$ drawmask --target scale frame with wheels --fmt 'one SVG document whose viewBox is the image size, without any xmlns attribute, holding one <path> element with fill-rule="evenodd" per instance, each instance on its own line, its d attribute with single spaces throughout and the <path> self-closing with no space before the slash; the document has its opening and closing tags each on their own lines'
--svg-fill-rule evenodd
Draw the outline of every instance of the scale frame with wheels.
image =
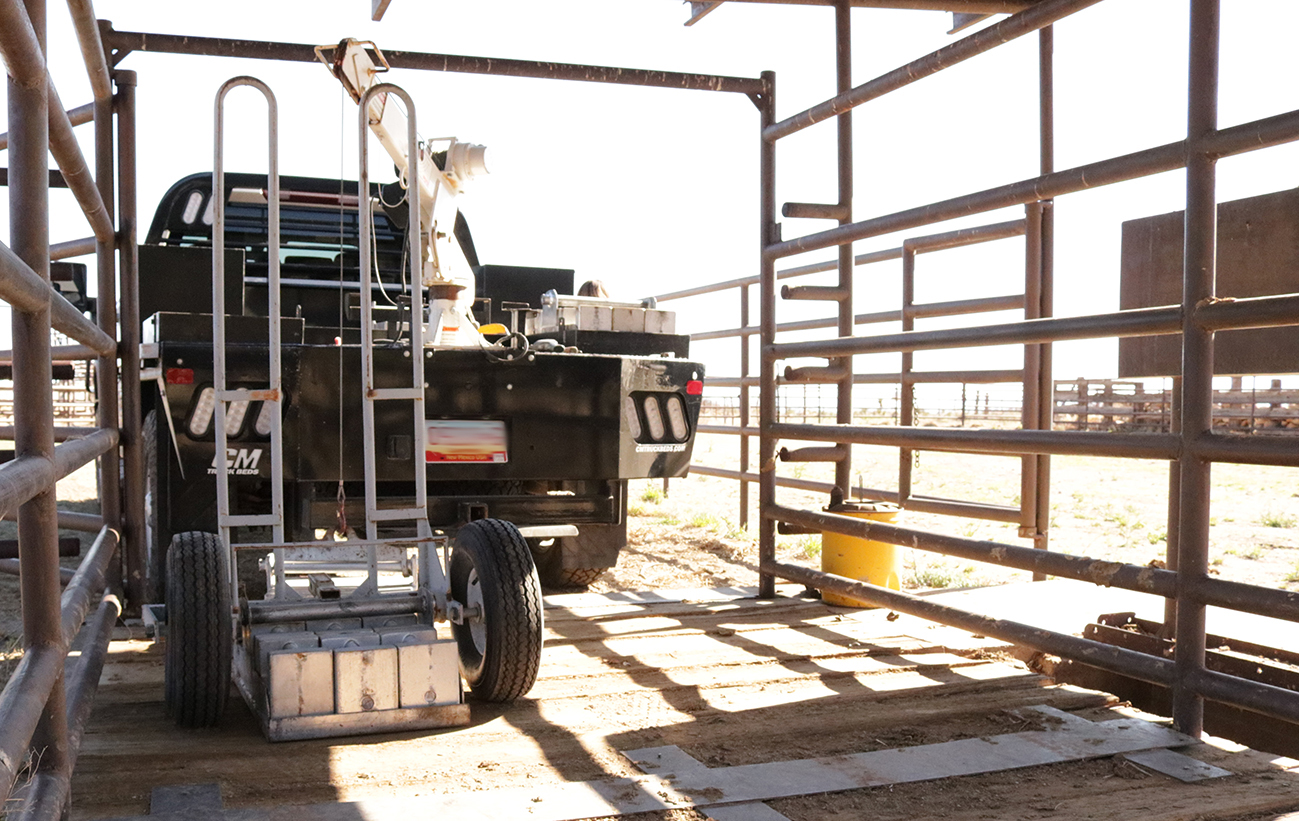
<svg viewBox="0 0 1299 821">
<path fill-rule="evenodd" d="M 255 77 L 236 77 L 223 84 L 216 97 L 214 191 L 224 191 L 223 146 L 225 96 L 240 85 L 254 87 L 267 99 L 270 137 L 269 190 L 268 384 L 263 388 L 227 387 L 224 295 L 225 197 L 214 197 L 212 319 L 216 454 L 227 454 L 227 410 L 241 402 L 268 409 L 271 466 L 269 512 L 231 513 L 229 460 L 215 458 L 218 532 L 186 531 L 173 536 L 161 567 L 166 599 L 165 702 L 176 722 L 187 727 L 213 726 L 222 720 L 232 680 L 255 713 L 268 740 L 278 741 L 455 726 L 469 723 L 469 706 L 463 702 L 462 678 L 479 701 L 508 702 L 524 696 L 535 682 L 540 664 L 543 622 L 540 582 L 526 539 L 516 526 L 502 519 L 481 518 L 450 532 L 431 530 L 427 518 L 428 498 L 423 464 L 415 460 L 413 505 L 382 507 L 376 485 L 374 421 L 376 402 L 410 402 L 417 442 L 424 438 L 424 356 L 410 356 L 409 387 L 375 386 L 372 300 L 361 298 L 362 421 L 366 498 L 365 537 L 336 541 L 288 542 L 285 537 L 282 411 L 277 109 L 274 93 Z M 409 156 L 416 155 L 414 104 L 401 88 L 383 83 L 362 94 L 360 191 L 367 190 L 366 102 L 372 95 L 397 95 L 407 104 Z M 236 556 L 247 552 L 265 557 L 266 598 L 241 596 L 253 576 Z M 266 528 L 272 533 L 269 543 L 234 544 L 233 528 Z M 412 321 L 410 351 L 424 350 L 420 321 Z M 423 316 L 422 290 L 412 287 L 412 316 Z M 411 219 L 409 248 L 420 248 L 420 221 Z M 419 186 L 410 186 L 411 213 L 419 213 Z M 361 243 L 361 271 L 370 268 L 368 243 Z M 368 209 L 369 201 L 359 197 L 358 213 Z"/>
</svg>

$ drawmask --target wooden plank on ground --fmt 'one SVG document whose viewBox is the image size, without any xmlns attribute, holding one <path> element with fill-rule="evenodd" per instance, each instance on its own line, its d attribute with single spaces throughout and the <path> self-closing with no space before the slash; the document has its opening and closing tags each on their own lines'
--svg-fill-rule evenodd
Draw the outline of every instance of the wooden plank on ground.
<svg viewBox="0 0 1299 821">
<path fill-rule="evenodd" d="M 921 781 L 1103 757 L 1142 749 L 1195 743 L 1188 736 L 1134 718 L 1097 723 L 1062 720 L 1058 728 L 952 741 L 946 743 L 841 756 L 719 768 L 690 768 L 675 773 L 507 789 L 404 799 L 392 798 L 345 804 L 277 808 L 259 813 L 241 812 L 228 818 L 325 821 L 348 818 L 444 817 L 467 821 L 522 817 L 538 821 L 570 821 L 603 816 L 755 801 Z M 182 813 L 149 817 L 156 821 L 191 821 Z M 1041 708 L 1048 718 L 1056 711 Z"/>
</svg>

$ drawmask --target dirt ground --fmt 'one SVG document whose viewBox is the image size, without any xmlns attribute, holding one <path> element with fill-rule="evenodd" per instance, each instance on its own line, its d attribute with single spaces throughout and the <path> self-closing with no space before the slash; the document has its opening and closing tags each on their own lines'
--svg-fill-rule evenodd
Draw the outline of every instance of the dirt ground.
<svg viewBox="0 0 1299 821">
<path fill-rule="evenodd" d="M 602 592 L 688 586 L 755 585 L 757 485 L 751 485 L 749 529 L 739 528 L 739 484 L 729 480 L 695 475 L 670 481 L 665 494 L 661 480 L 632 482 L 628 547 L 614 570 L 606 574 L 591 588 Z M 1053 457 L 1050 550 L 1142 565 L 1166 559 L 1168 463 L 1079 457 Z M 1224 579 L 1299 590 L 1299 487 L 1290 468 L 1220 464 L 1214 466 L 1211 520 L 1211 572 Z M 913 481 L 915 494 L 1007 505 L 1019 504 L 1019 458 L 931 452 L 917 454 Z M 903 588 L 924 589 L 978 586 L 1030 579 L 1030 574 L 907 548 Z M 1031 541 L 1019 539 L 1015 525 L 906 511 L 899 525 L 964 537 L 1031 546 Z M 882 488 L 896 487 L 897 450 L 856 446 L 853 451 L 855 485 Z M 694 462 L 736 470 L 739 460 L 737 436 L 700 435 Z M 778 536 L 779 558 L 815 566 L 820 562 L 820 536 Z M 830 482 L 832 466 L 820 464 L 781 464 L 780 476 Z M 778 488 L 778 501 L 787 506 L 819 509 L 827 503 L 824 495 Z"/>
</svg>

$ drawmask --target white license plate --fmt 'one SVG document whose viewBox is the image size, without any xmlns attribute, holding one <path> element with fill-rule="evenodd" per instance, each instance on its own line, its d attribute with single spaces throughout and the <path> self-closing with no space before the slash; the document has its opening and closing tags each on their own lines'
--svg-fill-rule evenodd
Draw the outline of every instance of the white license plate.
<svg viewBox="0 0 1299 821">
<path fill-rule="evenodd" d="M 508 461 L 507 435 L 505 422 L 500 420 L 426 420 L 426 437 L 425 454 L 426 462 L 491 463 L 504 463 Z"/>
</svg>

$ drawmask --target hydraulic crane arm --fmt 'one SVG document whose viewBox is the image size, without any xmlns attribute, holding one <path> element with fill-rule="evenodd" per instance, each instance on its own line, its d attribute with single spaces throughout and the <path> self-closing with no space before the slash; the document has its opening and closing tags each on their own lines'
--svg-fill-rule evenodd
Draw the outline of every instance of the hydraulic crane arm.
<svg viewBox="0 0 1299 821">
<path fill-rule="evenodd" d="M 422 246 L 415 257 L 420 261 L 422 283 L 430 289 L 429 341 L 432 345 L 475 346 L 483 343 L 470 313 L 474 297 L 474 275 L 455 237 L 454 228 L 458 211 L 456 200 L 472 177 L 486 173 L 485 146 L 459 142 L 453 138 L 434 139 L 419 143 L 417 157 L 407 157 L 407 116 L 388 94 L 372 95 L 367 112 L 370 129 L 395 164 L 403 186 L 417 184 L 420 188 L 420 232 Z M 345 39 L 336 46 L 318 46 L 315 52 L 358 104 L 366 91 L 383 81 L 379 76 L 390 68 L 374 42 Z M 324 54 L 332 49 L 332 59 Z"/>
</svg>

